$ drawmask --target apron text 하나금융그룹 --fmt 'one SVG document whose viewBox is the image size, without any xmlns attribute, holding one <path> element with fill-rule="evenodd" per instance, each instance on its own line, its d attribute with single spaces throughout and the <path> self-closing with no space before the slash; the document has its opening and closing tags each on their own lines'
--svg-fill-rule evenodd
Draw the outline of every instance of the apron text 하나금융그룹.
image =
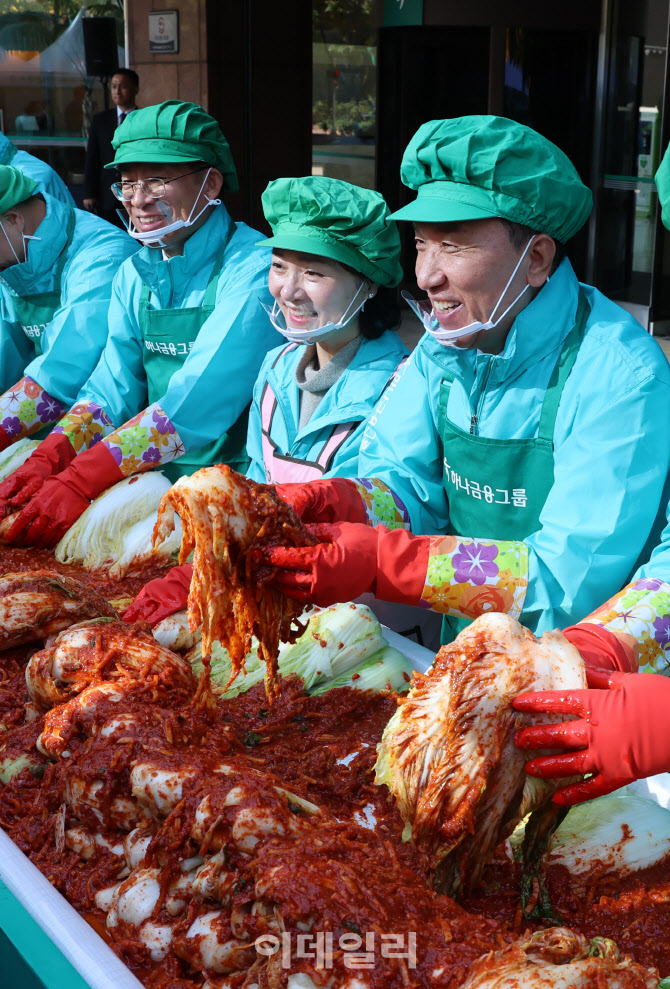
<svg viewBox="0 0 670 989">
<path fill-rule="evenodd" d="M 60 308 L 62 291 L 62 274 L 68 255 L 68 251 L 71 244 L 75 226 L 74 210 L 69 208 L 66 232 L 67 236 L 66 242 L 59 256 L 54 277 L 54 285 L 52 290 L 23 296 L 12 294 L 12 302 L 17 318 L 21 325 L 23 331 L 35 347 L 36 356 L 40 356 L 43 351 L 43 336 L 47 326 L 52 320 L 56 312 Z"/>
<path fill-rule="evenodd" d="M 487 539 L 522 541 L 539 529 L 541 513 L 554 480 L 554 461 L 553 438 L 556 417 L 564 386 L 576 359 L 590 311 L 588 302 L 580 290 L 575 324 L 566 338 L 555 366 L 543 400 L 537 437 L 527 439 L 501 439 L 485 437 L 469 433 L 450 422 L 446 412 L 452 380 L 444 379 L 439 393 L 438 426 L 443 452 L 443 480 L 448 500 L 450 521 L 449 530 L 453 535 Z M 449 642 L 469 623 L 469 619 L 444 616 L 442 642 Z"/>
</svg>

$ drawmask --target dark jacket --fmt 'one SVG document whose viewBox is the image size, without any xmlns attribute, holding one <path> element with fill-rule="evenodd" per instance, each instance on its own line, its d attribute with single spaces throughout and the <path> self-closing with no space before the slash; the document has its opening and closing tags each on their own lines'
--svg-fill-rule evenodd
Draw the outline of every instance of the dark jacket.
<svg viewBox="0 0 670 989">
<path fill-rule="evenodd" d="M 84 198 L 96 198 L 100 210 L 113 211 L 117 209 L 119 204 L 111 192 L 110 184 L 118 178 L 115 170 L 105 169 L 104 165 L 112 161 L 114 156 L 111 140 L 117 125 L 117 109 L 114 107 L 96 114 L 93 118 L 86 151 L 84 190 Z"/>
</svg>

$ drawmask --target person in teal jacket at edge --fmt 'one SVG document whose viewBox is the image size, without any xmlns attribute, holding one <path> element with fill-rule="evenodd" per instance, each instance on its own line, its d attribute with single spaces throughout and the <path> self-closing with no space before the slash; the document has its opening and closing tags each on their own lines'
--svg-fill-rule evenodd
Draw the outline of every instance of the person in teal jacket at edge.
<svg viewBox="0 0 670 989">
<path fill-rule="evenodd" d="M 171 479 L 209 464 L 224 462 L 243 472 L 249 466 L 245 446 L 248 412 L 253 386 L 265 354 L 282 339 L 269 322 L 258 299 L 270 301 L 267 285 L 270 250 L 256 247 L 261 234 L 241 223 L 234 223 L 218 197 L 221 190 L 236 191 L 237 178 L 229 147 L 216 121 L 199 106 L 176 100 L 133 111 L 115 131 L 113 142 L 122 179 L 112 187 L 128 213 L 130 236 L 145 245 L 118 270 L 109 308 L 109 337 L 99 364 L 79 394 L 75 405 L 23 466 L 0 485 L 0 515 L 19 508 L 6 539 L 20 545 L 53 546 L 96 496 L 124 477 L 162 465 Z"/>
<path fill-rule="evenodd" d="M 37 183 L 37 192 L 46 193 L 73 208 L 76 204 L 65 183 L 54 169 L 44 161 L 16 147 L 4 134 L 0 133 L 0 165 L 10 165 L 18 169 Z"/>
<path fill-rule="evenodd" d="M 657 344 L 630 316 L 593 288 L 579 283 L 561 247 L 588 219 L 592 196 L 563 152 L 533 130 L 497 116 L 472 116 L 423 124 L 408 146 L 402 165 L 402 180 L 419 195 L 394 216 L 414 221 L 417 246 L 417 281 L 430 300 L 422 315 L 427 330 L 385 407 L 360 448 L 359 479 L 329 479 L 277 489 L 305 521 L 322 523 L 319 546 L 306 548 L 277 547 L 267 554 L 270 564 L 279 568 L 275 583 L 291 595 L 323 605 L 373 591 L 379 599 L 418 604 L 457 619 L 455 625 L 489 611 L 508 611 L 535 632 L 576 622 L 625 583 L 662 527 L 661 505 L 669 466 L 670 367 Z"/>
<path fill-rule="evenodd" d="M 392 327 L 398 320 L 398 312 L 384 293 L 401 281 L 399 233 L 381 194 L 332 178 L 313 176 L 302 178 L 281 178 L 269 184 L 262 197 L 265 216 L 273 235 L 260 243 L 274 249 L 268 284 L 275 303 L 268 313 L 274 326 L 288 341 L 267 354 L 255 386 L 246 445 L 251 463 L 246 475 L 257 482 L 305 482 L 319 477 L 356 476 L 358 452 L 367 419 L 395 377 L 408 352 Z M 124 615 L 127 620 L 146 620 L 153 624 L 186 605 L 193 566 L 187 564 L 148 584 Z"/>
<path fill-rule="evenodd" d="M 554 755 L 534 757 L 526 766 L 531 774 L 545 778 L 563 778 L 586 773 L 594 774 L 585 782 L 570 783 L 557 791 L 554 801 L 567 806 L 612 791 L 632 781 L 670 772 L 670 734 L 667 723 L 670 706 L 670 504 L 666 526 L 650 557 L 634 575 L 630 583 L 576 625 L 563 631 L 579 649 L 587 665 L 588 689 L 568 692 L 540 692 L 523 694 L 514 703 L 523 712 L 571 714 L 570 722 L 535 726 L 522 730 L 515 741 L 522 748 L 557 750 Z M 670 153 L 667 149 L 656 176 L 663 223 L 670 230 Z M 652 794 L 662 792 L 662 781 L 648 780 L 644 786 Z M 665 447 L 670 446 L 666 432 Z"/>
<path fill-rule="evenodd" d="M 107 317 L 114 275 L 123 261 L 137 249 L 130 236 L 103 221 L 39 191 L 36 182 L 15 167 L 0 164 L 0 450 L 55 423 L 71 405 L 98 362 L 107 338 Z"/>
</svg>

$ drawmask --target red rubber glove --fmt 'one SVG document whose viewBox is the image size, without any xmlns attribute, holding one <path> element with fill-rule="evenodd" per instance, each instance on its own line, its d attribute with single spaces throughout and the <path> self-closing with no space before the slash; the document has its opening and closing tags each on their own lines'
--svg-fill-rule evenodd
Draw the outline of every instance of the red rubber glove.
<svg viewBox="0 0 670 989">
<path fill-rule="evenodd" d="M 6 431 L 1 425 L 0 428 L 0 452 L 3 451 L 13 443 L 13 439 Z"/>
<path fill-rule="evenodd" d="M 637 671 L 637 664 L 634 655 L 614 633 L 603 627 L 591 624 L 577 624 L 563 630 L 563 634 L 578 650 L 587 667 L 598 669 L 633 673 Z"/>
<path fill-rule="evenodd" d="M 41 488 L 45 478 L 63 471 L 75 457 L 75 451 L 73 446 L 64 434 L 51 433 L 39 445 L 27 460 L 0 484 L 0 518 L 4 517 L 8 507 L 16 507 L 26 503 Z"/>
<path fill-rule="evenodd" d="M 367 592 L 373 593 L 382 600 L 417 605 L 424 587 L 428 561 L 429 537 L 412 535 L 404 529 L 390 530 L 383 526 L 372 526 L 343 522 L 336 525 L 322 524 L 305 526 L 320 541 L 319 545 L 308 547 L 277 546 L 266 549 L 263 561 L 279 569 L 272 583 L 290 597 L 324 607 L 338 602 L 352 600 Z"/>
<path fill-rule="evenodd" d="M 302 483 L 276 484 L 276 492 L 293 510 L 304 523 L 331 523 L 342 521 L 367 524 L 368 520 L 366 509 L 356 484 L 352 480 L 343 478 L 331 478 Z"/>
<path fill-rule="evenodd" d="M 146 621 L 153 627 L 165 618 L 186 607 L 193 570 L 192 563 L 173 568 L 167 576 L 155 579 L 147 583 L 127 609 L 122 613 L 121 618 L 127 622 Z"/>
<path fill-rule="evenodd" d="M 586 668 L 589 689 L 569 691 L 549 691 L 520 694 L 514 701 L 514 707 L 523 712 L 555 712 L 576 715 L 580 719 L 552 725 L 538 725 L 525 728 L 516 734 L 515 743 L 520 748 L 573 750 L 560 754 L 535 757 L 526 766 L 527 773 L 542 778 L 561 778 L 583 773 L 594 773 L 590 779 L 567 786 L 555 793 L 553 799 L 559 805 L 568 806 L 609 793 L 635 780 L 670 770 L 670 733 L 668 729 L 668 713 L 670 709 L 670 678 L 656 674 L 609 672 Z"/>
<path fill-rule="evenodd" d="M 69 467 L 57 475 L 46 479 L 40 490 L 16 516 L 4 537 L 4 541 L 16 545 L 27 545 L 42 548 L 53 547 L 89 505 L 92 500 L 124 476 L 111 453 L 102 442 L 76 457 Z"/>
</svg>

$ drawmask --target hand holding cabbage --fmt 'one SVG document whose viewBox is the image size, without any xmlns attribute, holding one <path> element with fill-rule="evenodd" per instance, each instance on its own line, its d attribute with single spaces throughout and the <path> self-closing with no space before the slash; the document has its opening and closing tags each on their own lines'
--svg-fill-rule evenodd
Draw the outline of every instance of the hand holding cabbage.
<svg viewBox="0 0 670 989">
<path fill-rule="evenodd" d="M 75 449 L 65 435 L 52 433 L 41 442 L 26 459 L 5 477 L 0 486 L 0 518 L 24 505 L 39 491 L 47 477 L 54 475 L 65 469 L 75 456 Z M 36 446 L 34 441 L 24 440 L 22 445 L 28 448 Z M 12 448 L 12 453 L 17 453 L 19 444 Z"/>
<path fill-rule="evenodd" d="M 526 764 L 526 771 L 533 776 L 545 779 L 556 779 L 586 773 L 594 774 L 590 779 L 564 787 L 552 796 L 555 803 L 566 806 L 609 793 L 635 780 L 670 770 L 670 734 L 666 728 L 670 706 L 670 680 L 657 674 L 606 672 L 587 668 L 588 689 L 523 693 L 514 700 L 514 708 L 525 713 L 566 714 L 580 719 L 556 724 L 527 727 L 517 734 L 515 741 L 520 748 L 540 749 L 547 748 L 565 750 L 562 754 L 538 756 Z"/>
<path fill-rule="evenodd" d="M 110 486 L 123 478 L 116 462 L 106 447 L 100 444 L 74 459 L 66 469 L 55 475 L 47 478 L 39 490 L 17 514 L 2 525 L 2 541 L 16 545 L 28 545 L 40 548 L 54 547 L 86 509 L 91 501 Z"/>
</svg>

